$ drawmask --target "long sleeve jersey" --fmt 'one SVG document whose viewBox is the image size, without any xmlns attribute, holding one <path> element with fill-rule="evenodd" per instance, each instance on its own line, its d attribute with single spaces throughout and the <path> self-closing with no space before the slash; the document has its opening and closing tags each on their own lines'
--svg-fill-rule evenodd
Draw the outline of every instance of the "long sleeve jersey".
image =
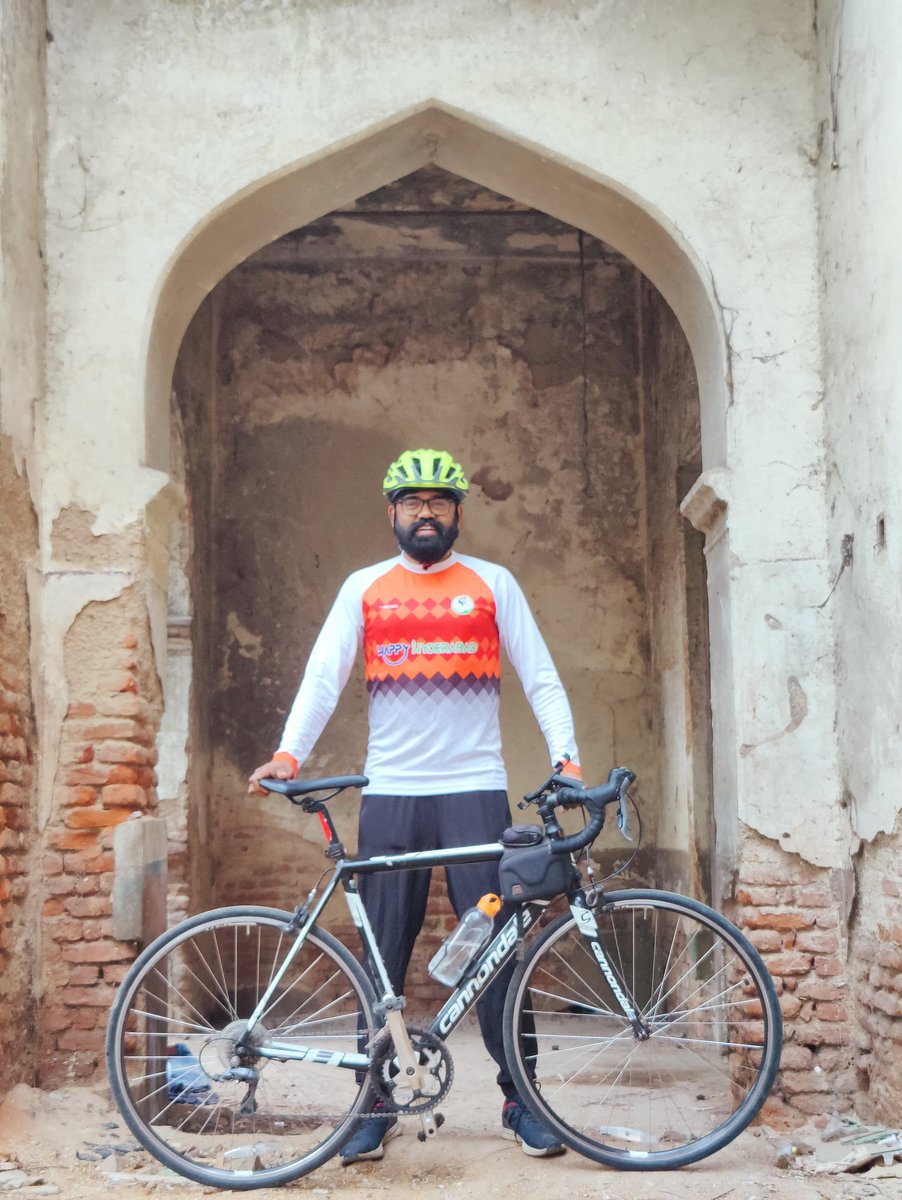
<svg viewBox="0 0 902 1200">
<path fill-rule="evenodd" d="M 316 640 L 278 749 L 301 763 L 307 758 L 331 715 L 362 645 L 369 702 L 369 737 L 365 772 L 370 781 L 366 791 L 379 794 L 424 795 L 507 788 L 499 724 L 501 647 L 505 651 L 518 674 L 554 762 L 567 755 L 578 764 L 571 711 L 563 686 L 522 590 L 506 567 L 454 552 L 446 559 L 425 569 L 401 556 L 357 571 L 344 582 Z"/>
</svg>

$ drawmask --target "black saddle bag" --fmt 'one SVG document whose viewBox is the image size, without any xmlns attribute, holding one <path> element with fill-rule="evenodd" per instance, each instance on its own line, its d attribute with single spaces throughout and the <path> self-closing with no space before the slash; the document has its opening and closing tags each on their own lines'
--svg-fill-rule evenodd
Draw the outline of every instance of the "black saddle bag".
<svg viewBox="0 0 902 1200">
<path fill-rule="evenodd" d="M 552 854 L 551 845 L 540 826 L 510 826 L 501 837 L 505 849 L 499 864 L 499 886 L 502 899 L 507 903 L 554 898 L 567 891 L 578 878 L 568 854 Z"/>
</svg>

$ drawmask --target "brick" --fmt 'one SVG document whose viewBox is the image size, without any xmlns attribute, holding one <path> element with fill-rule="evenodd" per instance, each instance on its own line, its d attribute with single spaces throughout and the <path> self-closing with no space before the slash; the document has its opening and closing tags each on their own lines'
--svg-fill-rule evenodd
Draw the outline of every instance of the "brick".
<svg viewBox="0 0 902 1200">
<path fill-rule="evenodd" d="M 96 788 L 84 785 L 56 789 L 58 802 L 63 807 L 85 807 L 93 804 L 98 796 Z"/>
<path fill-rule="evenodd" d="M 886 878 L 882 880 L 882 890 L 884 894 L 893 897 L 898 897 L 902 896 L 902 880 Z"/>
<path fill-rule="evenodd" d="M 81 921 L 66 917 L 51 918 L 48 927 L 49 936 L 53 941 L 61 943 L 71 943 L 81 941 L 84 936 L 84 927 Z"/>
<path fill-rule="evenodd" d="M 80 945 L 67 948 L 63 953 L 63 959 L 68 962 L 75 963 L 100 963 L 117 962 L 131 957 L 127 945 L 104 941 L 100 941 L 89 945 Z"/>
<path fill-rule="evenodd" d="M 785 993 L 780 999 L 780 1006 L 782 1014 L 785 1020 L 792 1020 L 799 1014 L 802 1007 L 801 1001 L 795 996 L 790 993 Z"/>
<path fill-rule="evenodd" d="M 0 853 L 11 851 L 15 852 L 22 848 L 24 843 L 24 835 L 18 831 L 10 828 L 4 828 L 0 830 Z"/>
<path fill-rule="evenodd" d="M 76 897 L 68 899 L 65 903 L 65 909 L 70 916 L 84 918 L 94 918 L 111 915 L 112 903 L 109 897 L 93 896 L 91 897 Z"/>
<path fill-rule="evenodd" d="M 52 1033 L 58 1032 L 70 1028 L 71 1024 L 71 1013 L 63 1011 L 52 1011 L 45 1008 L 41 1015 L 40 1024 L 42 1029 Z"/>
<path fill-rule="evenodd" d="M 829 1002 L 819 1002 L 816 1006 L 816 1014 L 819 1019 L 830 1022 L 842 1022 L 848 1020 L 849 1016 L 848 1011 L 843 1005 Z"/>
<path fill-rule="evenodd" d="M 781 1069 L 802 1071 L 811 1069 L 814 1064 L 814 1053 L 806 1047 L 786 1044 L 783 1049 L 781 1057 Z"/>
<path fill-rule="evenodd" d="M 121 984 L 126 974 L 130 967 L 130 964 L 121 963 L 123 964 L 115 964 L 105 965 L 102 970 L 102 975 L 104 982 L 117 986 Z"/>
<path fill-rule="evenodd" d="M 816 957 L 814 961 L 814 968 L 816 973 L 821 976 L 837 976 L 843 974 L 843 965 L 837 958 L 826 958 Z"/>
<path fill-rule="evenodd" d="M 79 1030 L 94 1030 L 101 1024 L 97 1008 L 81 1007 L 73 1011 L 71 1028 Z"/>
<path fill-rule="evenodd" d="M 902 970 L 902 946 L 883 945 L 877 950 L 875 958 L 878 965 L 889 970 L 897 971 Z"/>
<path fill-rule="evenodd" d="M 74 718 L 93 717 L 96 713 L 95 705 L 82 701 L 78 702 L 70 703 L 66 715 L 67 719 Z"/>
<path fill-rule="evenodd" d="M 835 954 L 839 948 L 839 943 L 837 935 L 831 932 L 802 931 L 797 934 L 795 948 L 800 951 L 808 951 L 821 954 Z"/>
<path fill-rule="evenodd" d="M 64 773 L 64 781 L 66 785 L 71 787 L 83 785 L 95 786 L 101 786 L 109 782 L 112 768 L 107 764 L 93 764 L 71 767 Z"/>
<path fill-rule="evenodd" d="M 793 952 L 768 957 L 766 964 L 770 973 L 775 976 L 784 975 L 805 975 L 811 970 L 812 962 L 812 957 L 806 954 Z"/>
<path fill-rule="evenodd" d="M 67 830 L 51 834 L 48 840 L 53 847 L 59 850 L 87 850 L 97 846 L 96 830 L 78 831 Z"/>
<path fill-rule="evenodd" d="M 0 785 L 0 806 L 7 807 L 7 806 L 20 807 L 24 802 L 24 793 L 17 783 L 6 782 Z"/>
<path fill-rule="evenodd" d="M 66 911 L 64 903 L 59 899 L 55 898 L 51 898 L 44 901 L 42 908 L 42 915 L 46 917 L 51 917 L 63 915 Z"/>
<path fill-rule="evenodd" d="M 110 807 L 99 810 L 82 808 L 70 810 L 66 818 L 66 824 L 69 828 L 85 830 L 90 829 L 101 829 L 116 826 L 131 816 L 133 810 L 128 808 L 114 808 Z"/>
<path fill-rule="evenodd" d="M 67 973 L 67 982 L 76 987 L 89 987 L 100 980 L 101 976 L 99 967 L 95 965 L 87 964 L 83 966 L 70 967 Z"/>
<path fill-rule="evenodd" d="M 98 985 L 93 987 L 67 987 L 63 989 L 61 998 L 64 1005 L 68 1007 L 79 1007 L 84 1006 L 96 1008 L 98 1007 L 109 1008 L 112 1004 L 116 994 L 116 989 L 107 985 Z"/>
<path fill-rule="evenodd" d="M 813 1021 L 807 1025 L 790 1025 L 786 1031 L 787 1039 L 809 1047 L 815 1047 L 823 1045 L 834 1046 L 843 1046 L 849 1044 L 849 1033 L 843 1024 Z"/>
<path fill-rule="evenodd" d="M 109 776 L 107 782 L 110 785 L 127 784 L 141 784 L 141 772 L 147 768 L 140 768 L 119 763 L 112 765 L 109 770 Z"/>
<path fill-rule="evenodd" d="M 108 740 L 98 743 L 96 747 L 96 756 L 98 761 L 106 763 L 118 763 L 141 766 L 156 763 L 156 752 L 152 749 L 129 742 L 125 742 Z"/>
<path fill-rule="evenodd" d="M 126 806 L 137 809 L 145 808 L 149 800 L 145 789 L 134 783 L 121 783 L 119 784 L 109 784 L 102 789 L 102 802 L 104 806 Z"/>
<path fill-rule="evenodd" d="M 77 881 L 76 877 L 69 875 L 58 875 L 50 878 L 45 881 L 45 891 L 52 896 L 67 896 L 73 894 Z"/>
<path fill-rule="evenodd" d="M 849 992 L 842 981 L 833 982 L 819 979 L 801 981 L 798 986 L 798 991 L 801 998 L 819 1001 L 832 1001 L 843 1000 Z"/>
<path fill-rule="evenodd" d="M 146 727 L 133 719 L 124 718 L 109 718 L 79 725 L 78 730 L 78 736 L 92 740 L 116 739 L 128 741 L 134 740 L 143 741 L 150 736 Z"/>
<path fill-rule="evenodd" d="M 780 1088 L 786 1094 L 791 1096 L 801 1093 L 818 1093 L 831 1091 L 831 1082 L 829 1076 L 824 1072 L 818 1073 L 812 1070 L 795 1071 L 791 1070 L 782 1070 L 780 1077 Z"/>
<path fill-rule="evenodd" d="M 814 923 L 814 917 L 809 913 L 796 910 L 775 911 L 768 909 L 753 909 L 744 909 L 740 915 L 740 924 L 746 928 L 765 928 L 775 930 L 796 930 L 810 928 Z"/>
<path fill-rule="evenodd" d="M 61 1050 L 76 1051 L 81 1050 L 99 1052 L 102 1047 L 102 1033 L 97 1030 L 89 1030 L 83 1031 L 71 1030 L 60 1035 L 56 1043 Z"/>
<path fill-rule="evenodd" d="M 89 849 L 77 854 L 73 853 L 66 856 L 68 869 L 84 874 L 100 874 L 113 871 L 114 867 L 113 853 L 107 851 L 101 853 L 94 849 Z"/>
<path fill-rule="evenodd" d="M 759 886 L 740 889 L 736 893 L 736 902 L 741 905 L 760 907 L 788 904 L 792 904 L 795 898 L 795 890 L 791 887 Z"/>
<path fill-rule="evenodd" d="M 94 747 L 90 745 L 71 746 L 65 756 L 67 762 L 73 764 L 84 764 L 92 762 L 95 756 Z"/>
<path fill-rule="evenodd" d="M 91 896 L 97 894 L 99 890 L 99 883 L 96 876 L 80 879 L 76 885 L 75 890 L 76 894 L 80 896 Z"/>
</svg>

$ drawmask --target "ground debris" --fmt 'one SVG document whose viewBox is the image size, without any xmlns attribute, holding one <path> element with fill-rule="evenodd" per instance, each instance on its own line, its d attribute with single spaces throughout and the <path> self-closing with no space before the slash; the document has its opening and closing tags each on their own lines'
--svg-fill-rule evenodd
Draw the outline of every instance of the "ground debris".
<svg viewBox="0 0 902 1200">
<path fill-rule="evenodd" d="M 885 1172 L 887 1177 L 899 1177 L 902 1173 L 902 1129 L 862 1124 L 850 1118 L 834 1115 L 822 1129 L 806 1132 L 806 1140 L 796 1137 L 792 1141 L 772 1142 L 776 1150 L 775 1165 L 783 1169 L 789 1168 L 810 1175 L 868 1174 L 869 1179 Z"/>
</svg>

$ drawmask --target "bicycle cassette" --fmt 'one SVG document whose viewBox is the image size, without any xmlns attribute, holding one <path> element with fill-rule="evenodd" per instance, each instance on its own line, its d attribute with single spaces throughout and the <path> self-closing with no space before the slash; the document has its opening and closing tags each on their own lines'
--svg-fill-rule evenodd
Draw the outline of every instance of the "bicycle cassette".
<svg viewBox="0 0 902 1200">
<path fill-rule="evenodd" d="M 419 1114 L 431 1110 L 447 1095 L 453 1081 L 453 1063 L 445 1043 L 438 1037 L 424 1030 L 408 1028 L 411 1044 L 419 1066 L 426 1069 L 426 1077 L 422 1090 L 415 1089 L 405 1082 L 392 1040 L 389 1036 L 381 1039 L 373 1058 L 370 1072 L 377 1094 L 399 1114 Z"/>
</svg>

